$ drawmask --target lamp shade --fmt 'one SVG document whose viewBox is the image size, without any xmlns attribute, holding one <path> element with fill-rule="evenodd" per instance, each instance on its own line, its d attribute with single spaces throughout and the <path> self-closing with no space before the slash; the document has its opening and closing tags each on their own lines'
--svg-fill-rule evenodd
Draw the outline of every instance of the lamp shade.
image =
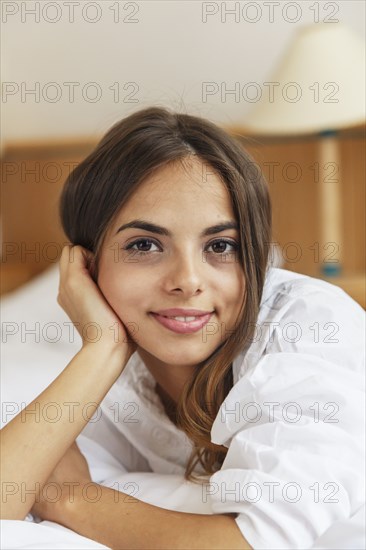
<svg viewBox="0 0 366 550">
<path fill-rule="evenodd" d="M 263 87 L 262 95 L 249 114 L 244 124 L 250 132 L 265 134 L 296 134 L 320 132 L 327 130 L 335 130 L 364 123 L 366 117 L 365 106 L 365 47 L 363 39 L 346 26 L 339 23 L 323 23 L 303 27 L 293 40 L 277 70 Z"/>
</svg>

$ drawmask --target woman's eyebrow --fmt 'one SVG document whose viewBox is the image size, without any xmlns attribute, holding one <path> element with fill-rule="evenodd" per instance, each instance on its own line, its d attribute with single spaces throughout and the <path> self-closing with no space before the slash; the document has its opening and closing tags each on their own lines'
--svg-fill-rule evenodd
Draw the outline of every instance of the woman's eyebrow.
<svg viewBox="0 0 366 550">
<path fill-rule="evenodd" d="M 167 229 L 163 227 L 147 221 L 143 220 L 134 220 L 120 226 L 116 233 L 117 234 L 122 231 L 129 228 L 136 228 L 140 229 L 161 235 L 165 236 L 172 237 L 172 233 Z M 211 235 L 216 234 L 225 230 L 232 229 L 238 230 L 238 224 L 234 221 L 229 220 L 209 227 L 203 230 L 200 236 L 203 237 Z"/>
</svg>

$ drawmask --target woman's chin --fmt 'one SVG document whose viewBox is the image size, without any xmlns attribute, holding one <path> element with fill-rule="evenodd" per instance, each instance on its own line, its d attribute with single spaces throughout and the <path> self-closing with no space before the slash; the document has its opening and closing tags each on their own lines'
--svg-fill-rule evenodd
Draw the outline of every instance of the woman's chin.
<svg viewBox="0 0 366 550">
<path fill-rule="evenodd" d="M 156 350 L 149 350 L 138 345 L 137 350 L 142 360 L 147 361 L 153 360 L 173 366 L 190 367 L 196 366 L 205 361 L 212 354 L 214 350 L 196 350 L 195 352 L 191 349 L 180 350 L 177 348 L 170 350 L 164 349 L 163 353 L 157 353 Z"/>
</svg>

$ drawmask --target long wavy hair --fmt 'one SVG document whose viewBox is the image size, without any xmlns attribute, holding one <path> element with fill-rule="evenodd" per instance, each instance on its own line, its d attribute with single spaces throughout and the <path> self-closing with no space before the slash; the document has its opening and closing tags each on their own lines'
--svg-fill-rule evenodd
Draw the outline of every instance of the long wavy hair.
<svg viewBox="0 0 366 550">
<path fill-rule="evenodd" d="M 224 183 L 230 196 L 234 213 L 239 225 L 239 246 L 238 257 L 246 283 L 245 294 L 235 329 L 203 363 L 186 384 L 174 411 L 174 420 L 178 428 L 184 431 L 193 443 L 193 450 L 186 466 L 185 479 L 199 483 L 200 476 L 193 473 L 198 463 L 206 476 L 210 476 L 221 467 L 227 452 L 227 447 L 212 443 L 210 436 L 212 425 L 222 403 L 233 385 L 232 363 L 236 356 L 248 348 L 252 340 L 258 315 L 269 258 L 269 244 L 271 240 L 271 205 L 267 183 L 251 157 L 238 142 L 221 128 L 209 121 L 199 117 L 174 112 L 158 107 L 150 107 L 138 111 L 120 121 L 111 128 L 88 157 L 75 168 L 66 181 L 60 199 L 60 214 L 63 228 L 71 243 L 85 247 L 94 253 L 97 267 L 100 250 L 109 227 L 122 207 L 143 180 L 159 168 L 176 161 L 183 160 L 194 153 L 210 171 L 214 171 Z"/>
</svg>

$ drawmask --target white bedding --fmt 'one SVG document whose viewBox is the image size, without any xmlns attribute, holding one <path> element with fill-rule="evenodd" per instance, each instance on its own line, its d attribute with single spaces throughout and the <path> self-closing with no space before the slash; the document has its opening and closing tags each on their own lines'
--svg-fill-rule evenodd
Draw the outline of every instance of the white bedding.
<svg viewBox="0 0 366 550">
<path fill-rule="evenodd" d="M 1 386 L 2 414 L 1 425 L 5 425 L 10 420 L 56 378 L 80 347 L 80 337 L 74 333 L 74 342 L 70 342 L 70 322 L 56 301 L 58 281 L 58 269 L 54 267 L 18 291 L 5 298 L 1 307 L 2 321 Z M 162 475 L 148 472 L 128 473 L 116 459 L 98 444 L 81 435 L 77 442 L 88 461 L 93 481 L 116 488 L 141 500 L 164 508 L 186 512 L 211 514 L 210 502 L 202 498 L 202 487 L 186 481 L 179 475 Z M 107 548 L 55 523 L 46 521 L 35 523 L 29 515 L 26 521 L 1 521 L 1 546 L 4 550 L 29 549 L 68 549 Z M 336 523 L 315 542 L 312 550 L 339 549 L 362 549 L 366 548 L 365 533 L 365 510 L 363 506 L 350 520 Z"/>
</svg>

